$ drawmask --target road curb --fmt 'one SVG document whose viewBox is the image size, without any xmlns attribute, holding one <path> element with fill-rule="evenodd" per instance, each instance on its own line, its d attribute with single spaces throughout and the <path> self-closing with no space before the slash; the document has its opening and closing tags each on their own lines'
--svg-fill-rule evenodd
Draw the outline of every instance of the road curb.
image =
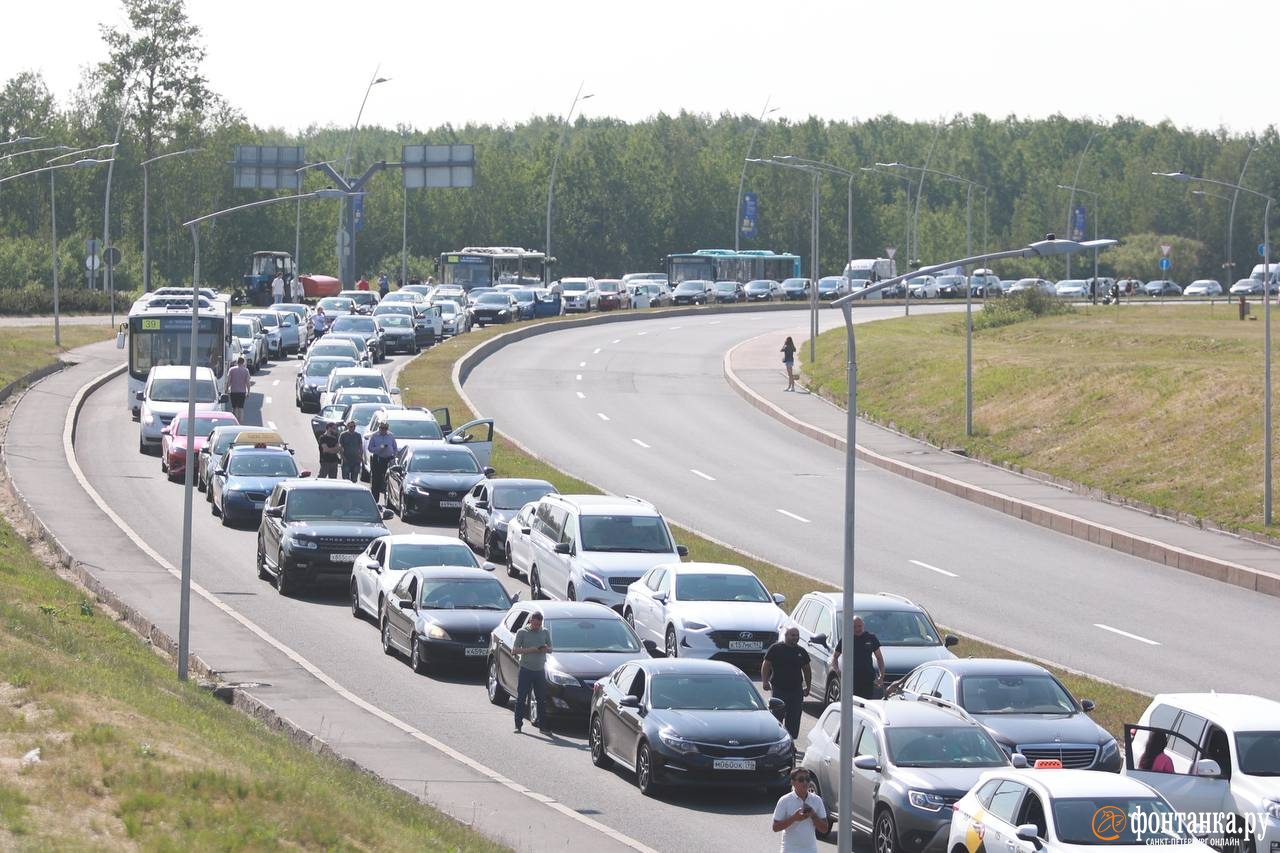
<svg viewBox="0 0 1280 853">
<path fill-rule="evenodd" d="M 891 472 L 955 496 L 1051 530 L 1146 560 L 1264 594 L 1280 598 L 1280 575 L 1194 552 L 970 484 L 878 454 L 858 444 L 856 450 L 859 458 Z M 802 421 L 756 393 L 739 378 L 732 366 L 732 357 L 738 349 L 762 337 L 758 336 L 733 346 L 723 357 L 723 373 L 731 388 L 753 407 L 800 433 L 842 452 L 848 446 L 845 437 Z"/>
</svg>

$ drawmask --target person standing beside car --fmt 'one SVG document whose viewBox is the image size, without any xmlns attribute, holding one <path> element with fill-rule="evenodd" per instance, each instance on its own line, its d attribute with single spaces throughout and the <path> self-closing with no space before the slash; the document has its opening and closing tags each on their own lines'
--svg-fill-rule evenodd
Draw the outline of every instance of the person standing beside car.
<svg viewBox="0 0 1280 853">
<path fill-rule="evenodd" d="M 788 384 L 784 391 L 795 391 L 794 359 L 796 350 L 792 337 L 788 336 L 785 340 L 781 351 L 783 355 L 783 362 L 786 368 Z"/>
<path fill-rule="evenodd" d="M 762 689 L 772 692 L 774 697 L 783 701 L 786 706 L 785 727 L 793 740 L 798 740 L 803 709 L 803 700 L 809 691 L 811 683 L 811 664 L 809 655 L 799 644 L 799 630 L 793 627 L 786 630 L 783 641 L 774 643 L 767 651 L 761 666 Z"/>
<path fill-rule="evenodd" d="M 885 664 L 880 642 L 875 634 L 866 631 L 861 617 L 855 616 L 853 621 L 854 637 L 853 680 L 853 694 L 862 698 L 872 699 L 876 688 L 883 686 L 884 680 Z M 834 671 L 839 672 L 843 638 L 835 646 L 831 667 Z M 873 667 L 873 655 L 878 668 Z"/>
<path fill-rule="evenodd" d="M 250 371 L 245 365 L 245 360 L 242 356 L 237 359 L 236 364 L 227 371 L 227 390 L 232 412 L 238 423 L 244 423 L 244 409 L 249 389 L 252 384 Z"/>
<path fill-rule="evenodd" d="M 778 800 L 774 811 L 772 828 L 775 833 L 782 832 L 781 853 L 817 853 L 817 833 L 825 834 L 830 829 L 828 815 L 821 797 L 809 791 L 810 774 L 807 769 L 798 766 L 790 774 L 792 789 Z"/>
<path fill-rule="evenodd" d="M 337 479 L 339 467 L 341 460 L 341 444 L 336 422 L 329 422 L 318 440 L 319 450 L 319 471 L 318 478 Z"/>
<path fill-rule="evenodd" d="M 341 477 L 352 482 L 357 482 L 362 462 L 363 448 L 363 441 L 361 435 L 356 431 L 357 425 L 356 420 L 349 420 L 346 425 L 346 430 L 339 435 L 339 440 L 341 455 Z"/>
<path fill-rule="evenodd" d="M 383 420 L 378 425 L 377 432 L 368 439 L 368 448 L 370 456 L 370 474 L 371 488 L 375 501 L 380 501 L 385 488 L 386 472 L 392 461 L 399 452 L 398 445 L 394 434 L 390 433 L 387 421 Z"/>
<path fill-rule="evenodd" d="M 543 731 L 547 731 L 545 702 L 546 686 L 546 655 L 552 651 L 550 633 L 543 626 L 543 615 L 536 611 L 530 614 L 524 627 L 518 630 L 513 640 L 512 652 L 519 656 L 518 681 L 514 715 L 516 734 L 521 732 L 523 719 L 527 714 L 529 698 L 532 691 L 537 713 L 537 727 Z"/>
<path fill-rule="evenodd" d="M 282 272 L 277 271 L 271 285 L 273 299 L 275 303 L 283 303 L 285 298 L 285 283 Z"/>
</svg>

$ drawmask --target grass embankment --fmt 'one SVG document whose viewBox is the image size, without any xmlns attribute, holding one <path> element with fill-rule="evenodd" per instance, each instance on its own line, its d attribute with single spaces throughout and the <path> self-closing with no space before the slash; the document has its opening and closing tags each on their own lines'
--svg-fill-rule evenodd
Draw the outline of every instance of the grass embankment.
<svg viewBox="0 0 1280 853">
<path fill-rule="evenodd" d="M 488 327 L 454 338 L 424 353 L 406 367 L 399 380 L 407 405 L 438 407 L 448 405 L 454 423 L 458 424 L 475 416 L 454 389 L 451 376 L 454 362 L 467 351 L 485 339 L 505 331 L 509 327 Z M 690 560 L 733 563 L 744 566 L 756 573 L 771 591 L 782 592 L 792 604 L 809 591 L 834 591 L 835 587 L 791 572 L 767 562 L 751 559 L 738 552 L 712 542 L 685 529 L 672 526 L 678 541 L 688 546 Z M 1150 699 L 1142 694 L 1055 668 L 1055 672 L 1077 697 L 1094 699 L 1098 706 L 1093 718 L 1115 736 L 1120 737 L 1123 724 L 1137 721 Z M 598 490 L 525 453 L 498 434 L 495 438 L 492 463 L 500 476 L 539 478 L 550 481 L 563 493 L 594 493 Z M 1017 655 L 962 635 L 956 652 L 962 656 L 1011 658 Z"/>
<path fill-rule="evenodd" d="M 882 321 L 858 327 L 860 411 L 940 446 L 963 447 L 971 454 L 1048 473 L 1174 512 L 1190 514 L 1226 526 L 1261 531 L 1263 430 L 1262 415 L 1263 323 L 1238 321 L 1235 307 L 1144 307 L 1125 303 L 1118 308 L 1101 306 L 974 332 L 974 437 L 964 436 L 964 319 L 953 315 Z M 803 366 L 809 384 L 842 404 L 847 400 L 842 331 L 823 333 L 818 364 Z"/>
<path fill-rule="evenodd" d="M 108 339 L 115 334 L 115 329 L 108 324 L 93 326 L 74 324 L 63 324 L 60 331 L 62 348 L 55 347 L 53 341 L 53 329 L 51 324 L 36 326 L 7 326 L 0 329 L 0 387 L 44 365 L 50 364 L 70 349 Z"/>
<path fill-rule="evenodd" d="M 172 666 L 37 559 L 11 527 L 0 520 L 0 768 L 0 849 L 266 849 L 270 848 L 412 850 L 499 850 L 478 834 L 367 775 L 305 750 L 194 686 L 176 683 Z M 20 758 L 38 747 L 40 762 L 22 768 Z"/>
</svg>

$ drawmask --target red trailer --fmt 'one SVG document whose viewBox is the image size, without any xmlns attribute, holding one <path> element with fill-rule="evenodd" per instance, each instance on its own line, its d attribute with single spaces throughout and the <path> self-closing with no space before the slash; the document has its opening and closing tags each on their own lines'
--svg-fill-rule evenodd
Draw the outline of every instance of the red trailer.
<svg viewBox="0 0 1280 853">
<path fill-rule="evenodd" d="M 304 287 L 305 299 L 317 299 L 339 295 L 342 289 L 341 281 L 334 277 L 322 275 L 302 275 L 300 279 Z"/>
</svg>

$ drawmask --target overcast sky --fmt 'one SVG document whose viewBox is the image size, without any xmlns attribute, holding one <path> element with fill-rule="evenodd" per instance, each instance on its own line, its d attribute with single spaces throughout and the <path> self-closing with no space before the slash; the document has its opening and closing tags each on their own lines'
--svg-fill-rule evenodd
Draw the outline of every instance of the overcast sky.
<svg viewBox="0 0 1280 853">
<path fill-rule="evenodd" d="M 585 79 L 585 113 L 638 121 L 662 111 L 758 113 L 768 96 L 779 109 L 774 118 L 860 119 L 888 113 L 921 121 L 958 113 L 1036 117 L 1053 114 L 1109 120 L 1120 114 L 1193 128 L 1259 131 L 1277 120 L 1273 94 L 1280 4 L 1277 0 L 1072 0 L 1055 4 L 1029 0 L 831 0 L 588 2 L 460 2 L 368 0 L 359 4 L 286 0 L 187 0 L 190 16 L 203 32 L 209 83 L 256 124 L 296 130 L 314 124 L 350 127 L 375 68 L 391 80 L 372 90 L 363 122 L 423 129 L 445 123 L 517 123 L 533 115 L 562 114 Z M 24 70 L 40 70 L 59 100 L 74 90 L 83 66 L 106 57 L 97 25 L 124 21 L 118 1 L 5 2 L 0 40 L 0 80 Z"/>
</svg>

